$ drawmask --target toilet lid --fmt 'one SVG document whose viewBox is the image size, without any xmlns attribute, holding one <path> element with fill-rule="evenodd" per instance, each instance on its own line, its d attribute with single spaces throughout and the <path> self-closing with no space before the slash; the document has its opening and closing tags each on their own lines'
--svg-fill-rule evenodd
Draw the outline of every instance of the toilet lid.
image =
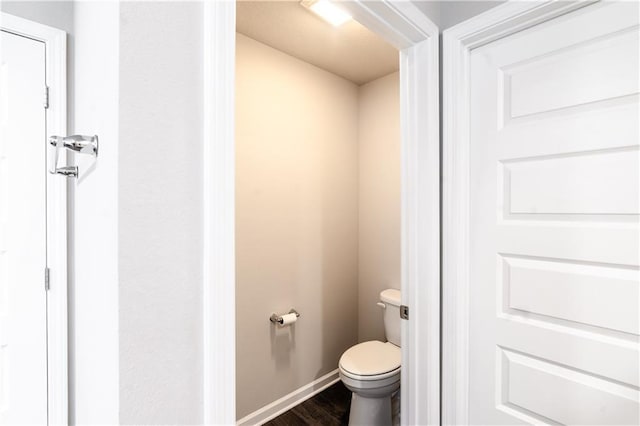
<svg viewBox="0 0 640 426">
<path fill-rule="evenodd" d="M 379 341 L 368 341 L 356 345 L 344 352 L 339 362 L 339 366 L 347 372 L 359 376 L 371 376 L 384 374 L 400 368 L 401 362 L 401 352 L 400 348 L 388 342 L 384 343 Z"/>
</svg>

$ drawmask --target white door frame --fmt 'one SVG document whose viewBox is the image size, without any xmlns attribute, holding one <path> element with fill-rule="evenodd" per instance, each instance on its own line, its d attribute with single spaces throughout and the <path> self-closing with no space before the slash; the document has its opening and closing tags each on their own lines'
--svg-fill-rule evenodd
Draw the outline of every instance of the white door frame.
<svg viewBox="0 0 640 426">
<path fill-rule="evenodd" d="M 511 1 L 470 19 L 443 32 L 443 90 L 443 243 L 442 276 L 443 280 L 442 401 L 442 425 L 457 425 L 468 424 L 469 394 L 469 250 L 470 202 L 469 183 L 470 119 L 469 115 L 470 101 L 470 52 L 474 49 L 594 2 L 593 0 L 570 2 L 542 1 L 531 2 Z"/>
<path fill-rule="evenodd" d="M 438 29 L 413 3 L 384 0 L 373 2 L 356 0 L 341 3 L 357 20 L 400 50 L 400 79 L 402 175 L 401 244 L 402 303 L 410 307 L 410 321 L 403 321 L 402 417 L 402 424 L 440 424 L 440 309 L 439 122 Z M 234 79 L 235 65 L 235 3 L 231 1 L 205 2 L 204 25 L 204 195 L 203 347 L 204 351 L 204 424 L 235 424 L 235 203 Z"/>
<path fill-rule="evenodd" d="M 65 178 L 47 173 L 46 183 L 47 187 L 47 266 L 50 270 L 49 282 L 51 287 L 47 293 L 47 321 L 48 425 L 68 425 L 68 373 L 67 314 L 67 183 Z M 0 14 L 0 28 L 5 31 L 43 42 L 45 47 L 46 84 L 49 88 L 49 106 L 46 110 L 46 135 L 66 135 L 67 127 L 66 32 L 5 13 Z M 47 148 L 47 162 L 50 152 Z M 43 292 L 44 290 L 44 270 L 43 272 Z M 42 144 L 47 144 L 43 137 Z"/>
</svg>

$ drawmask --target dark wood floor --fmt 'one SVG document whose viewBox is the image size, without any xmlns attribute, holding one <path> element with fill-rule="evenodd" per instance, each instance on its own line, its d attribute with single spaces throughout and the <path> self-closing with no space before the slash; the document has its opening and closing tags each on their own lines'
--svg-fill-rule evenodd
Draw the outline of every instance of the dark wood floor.
<svg viewBox="0 0 640 426">
<path fill-rule="evenodd" d="M 351 401 L 351 393 L 340 381 L 306 401 L 296 406 L 265 424 L 265 426 L 287 426 L 310 425 L 337 426 L 348 425 L 350 403 Z"/>
</svg>

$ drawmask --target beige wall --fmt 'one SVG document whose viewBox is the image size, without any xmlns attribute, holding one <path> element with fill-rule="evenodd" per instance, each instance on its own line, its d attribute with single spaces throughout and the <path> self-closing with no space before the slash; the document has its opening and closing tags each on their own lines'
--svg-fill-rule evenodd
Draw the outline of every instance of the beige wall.
<svg viewBox="0 0 640 426">
<path fill-rule="evenodd" d="M 237 344 L 237 414 L 240 418 L 335 369 L 341 353 L 357 342 L 358 146 L 358 88 L 354 84 L 239 34 L 237 40 L 236 99 L 236 144 Z M 267 320 L 272 312 L 285 312 L 294 306 L 302 315 L 294 327 L 276 328 Z"/>
<path fill-rule="evenodd" d="M 359 268 L 359 298 L 358 335 L 359 341 L 384 340 L 384 329 L 381 310 L 376 304 L 379 300 L 379 292 L 387 288 L 400 288 L 400 139 L 399 73 L 394 73 L 359 87 Z"/>
</svg>

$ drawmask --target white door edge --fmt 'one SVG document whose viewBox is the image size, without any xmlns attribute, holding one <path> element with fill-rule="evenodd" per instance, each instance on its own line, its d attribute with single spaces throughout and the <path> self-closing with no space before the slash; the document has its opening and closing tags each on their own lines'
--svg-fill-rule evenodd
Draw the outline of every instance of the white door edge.
<svg viewBox="0 0 640 426">
<path fill-rule="evenodd" d="M 47 344 L 48 384 L 48 425 L 68 425 L 68 386 L 67 301 L 67 180 L 61 176 L 47 174 L 47 266 L 50 270 L 50 289 L 47 293 Z M 46 55 L 46 84 L 49 88 L 49 107 L 46 111 L 46 135 L 66 135 L 67 125 L 66 36 L 67 32 L 5 13 L 0 14 L 0 29 L 44 42 Z M 44 264 L 43 266 L 43 292 L 44 288 Z"/>
<path fill-rule="evenodd" d="M 447 70 L 443 77 L 443 164 L 442 299 L 442 425 L 469 424 L 469 357 L 469 311 L 468 300 L 469 278 L 469 208 L 470 204 L 469 183 L 469 113 L 470 102 L 469 79 L 470 75 L 469 56 L 473 49 L 574 10 L 591 4 L 596 1 L 554 2 L 521 2 L 513 0 L 474 17 L 443 32 L 443 69 Z"/>
<path fill-rule="evenodd" d="M 410 320 L 403 324 L 403 371 L 402 424 L 439 424 L 440 420 L 440 227 L 439 199 L 440 195 L 439 123 L 438 28 L 412 3 L 386 1 L 372 2 L 352 1 L 343 3 L 356 19 L 400 49 L 400 83 L 402 146 L 402 256 L 401 263 L 403 304 L 410 306 Z M 219 2 L 205 2 L 204 25 L 204 162 L 203 166 L 204 232 L 203 287 L 204 424 L 235 424 L 235 217 L 234 118 L 235 2 Z"/>
</svg>

